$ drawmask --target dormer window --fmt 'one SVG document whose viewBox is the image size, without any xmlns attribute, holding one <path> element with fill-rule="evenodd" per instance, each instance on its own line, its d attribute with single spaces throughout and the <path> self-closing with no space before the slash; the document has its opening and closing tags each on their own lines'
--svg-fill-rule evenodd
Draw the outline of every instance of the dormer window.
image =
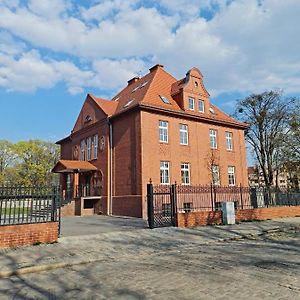
<svg viewBox="0 0 300 300">
<path fill-rule="evenodd" d="M 190 110 L 195 110 L 195 105 L 194 101 L 195 103 L 194 98 L 191 98 L 190 96 L 188 104 L 190 106 L 188 106 Z"/>
<path fill-rule="evenodd" d="M 167 97 L 160 95 L 159 95 L 162 101 L 166 104 L 170 104 L 170 103 Z"/>
<path fill-rule="evenodd" d="M 205 112 L 204 101 L 202 100 L 198 100 L 198 108 L 199 112 L 205 113 L 203 112 Z"/>
<path fill-rule="evenodd" d="M 141 87 L 139 85 L 133 89 L 132 92 L 132 93 L 139 89 Z"/>
<path fill-rule="evenodd" d="M 143 84 L 141 84 L 140 88 L 142 88 L 147 85 L 148 81 L 144 82 Z"/>
<path fill-rule="evenodd" d="M 133 100 L 129 100 L 123 107 L 124 108 L 128 108 L 126 107 L 130 106 L 130 104 L 135 100 L 131 99 Z"/>
</svg>

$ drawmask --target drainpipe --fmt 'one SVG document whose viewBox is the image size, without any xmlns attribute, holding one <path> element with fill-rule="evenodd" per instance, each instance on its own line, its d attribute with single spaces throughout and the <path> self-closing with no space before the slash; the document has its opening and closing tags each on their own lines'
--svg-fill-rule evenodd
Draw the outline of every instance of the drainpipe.
<svg viewBox="0 0 300 300">
<path fill-rule="evenodd" d="M 112 146 L 113 138 L 113 128 L 112 124 L 109 119 L 108 121 L 109 129 L 109 143 L 110 147 L 109 151 L 110 155 L 109 160 L 109 167 L 110 171 L 109 182 L 109 192 L 110 190 L 109 197 L 109 205 L 108 214 L 111 215 L 112 215 L 112 197 L 113 185 L 112 172 L 113 170 L 112 165 L 112 161 L 113 155 L 112 157 L 113 144 Z"/>
</svg>

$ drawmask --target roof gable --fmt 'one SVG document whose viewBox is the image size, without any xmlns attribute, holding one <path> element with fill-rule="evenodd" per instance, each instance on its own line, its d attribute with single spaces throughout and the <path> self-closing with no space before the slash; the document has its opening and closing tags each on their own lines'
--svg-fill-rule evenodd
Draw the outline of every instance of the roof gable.
<svg viewBox="0 0 300 300">
<path fill-rule="evenodd" d="M 82 107 L 78 117 L 73 128 L 72 133 L 76 132 L 101 120 L 107 118 L 107 114 L 100 106 L 91 95 L 88 94 Z"/>
</svg>

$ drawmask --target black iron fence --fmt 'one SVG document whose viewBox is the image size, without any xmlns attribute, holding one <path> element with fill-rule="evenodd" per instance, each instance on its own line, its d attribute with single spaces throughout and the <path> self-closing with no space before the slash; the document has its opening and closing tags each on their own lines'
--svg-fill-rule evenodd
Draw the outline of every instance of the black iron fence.
<svg viewBox="0 0 300 300">
<path fill-rule="evenodd" d="M 300 205 L 300 191 L 298 190 L 267 188 L 254 188 L 238 186 L 190 185 L 154 185 L 150 183 L 147 188 L 148 210 L 148 217 L 150 228 L 156 227 L 167 226 L 174 224 L 177 212 L 208 211 L 212 211 L 221 210 L 221 202 L 234 202 L 235 209 L 250 209 L 263 207 L 280 206 L 293 206 Z"/>
<path fill-rule="evenodd" d="M 60 188 L 51 186 L 52 187 L 28 187 L 12 186 L 6 187 L 2 186 L 0 189 L 0 225 L 9 225 L 22 224 L 37 223 L 59 221 L 60 215 L 60 203 L 61 197 Z"/>
</svg>

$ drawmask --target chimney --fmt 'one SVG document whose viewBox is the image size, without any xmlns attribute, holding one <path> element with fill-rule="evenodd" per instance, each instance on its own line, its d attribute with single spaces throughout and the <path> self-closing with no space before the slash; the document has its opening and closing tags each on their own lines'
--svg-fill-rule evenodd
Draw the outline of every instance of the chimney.
<svg viewBox="0 0 300 300">
<path fill-rule="evenodd" d="M 138 76 L 133 77 L 132 79 L 128 80 L 128 86 L 136 82 L 140 79 Z"/>
<path fill-rule="evenodd" d="M 160 64 L 157 64 L 155 65 L 149 69 L 150 73 L 154 71 L 159 68 L 164 68 L 164 66 Z"/>
</svg>

